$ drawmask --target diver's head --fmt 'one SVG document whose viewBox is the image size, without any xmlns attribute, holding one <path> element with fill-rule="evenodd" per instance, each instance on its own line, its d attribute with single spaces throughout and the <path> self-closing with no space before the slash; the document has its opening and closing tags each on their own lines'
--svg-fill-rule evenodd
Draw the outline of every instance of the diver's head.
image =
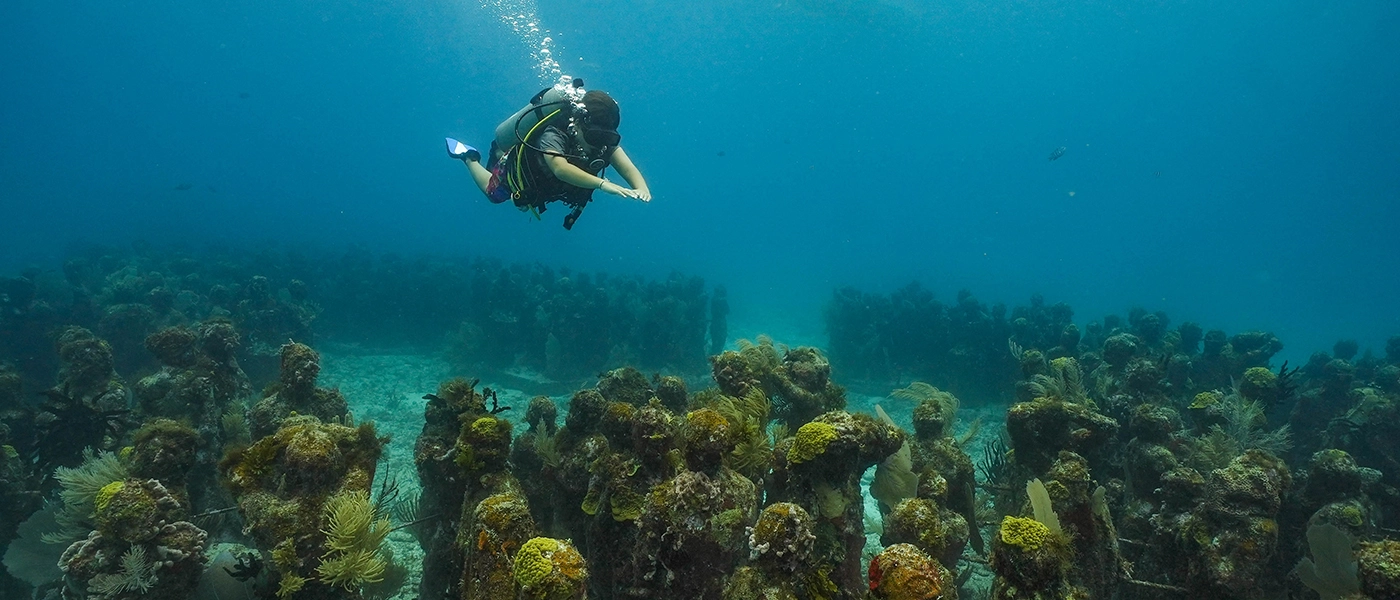
<svg viewBox="0 0 1400 600">
<path fill-rule="evenodd" d="M 583 95 L 581 117 L 577 123 L 580 135 L 590 147 L 616 147 L 620 142 L 620 136 L 617 131 L 620 121 L 620 114 L 617 103 L 605 92 L 594 90 Z"/>
</svg>

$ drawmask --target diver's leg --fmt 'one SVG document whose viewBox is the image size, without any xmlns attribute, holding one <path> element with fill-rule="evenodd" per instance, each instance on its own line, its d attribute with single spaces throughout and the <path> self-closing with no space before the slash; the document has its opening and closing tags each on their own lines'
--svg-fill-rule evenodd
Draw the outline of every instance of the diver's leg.
<svg viewBox="0 0 1400 600">
<path fill-rule="evenodd" d="M 477 161 L 468 160 L 464 162 L 469 170 L 473 179 L 483 194 L 489 195 L 488 190 L 492 174 Z"/>
</svg>

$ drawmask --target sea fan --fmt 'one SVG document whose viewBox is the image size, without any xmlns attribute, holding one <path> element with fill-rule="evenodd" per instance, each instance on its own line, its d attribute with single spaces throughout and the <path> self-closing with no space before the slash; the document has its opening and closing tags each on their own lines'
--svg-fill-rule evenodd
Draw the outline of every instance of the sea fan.
<svg viewBox="0 0 1400 600">
<path fill-rule="evenodd" d="M 939 402 L 944 408 L 946 418 L 956 414 L 960 404 L 956 396 L 924 382 L 916 381 L 908 386 L 891 392 L 891 397 L 917 403 L 933 401 Z"/>
<path fill-rule="evenodd" d="M 397 524 L 391 532 L 395 530 L 404 529 L 420 541 L 426 540 L 432 530 L 432 521 L 436 520 L 439 515 L 435 514 L 426 514 L 422 502 L 423 495 L 421 490 L 397 501 L 390 510 L 390 515 L 393 521 Z"/>
<path fill-rule="evenodd" d="M 293 572 L 287 572 L 281 579 L 279 588 L 276 594 L 281 600 L 287 600 L 303 588 L 308 579 L 300 576 Z"/>
<path fill-rule="evenodd" d="M 1010 353 L 1018 364 L 1022 361 L 1024 354 L 1024 350 L 1013 338 L 1008 338 L 1008 348 Z"/>
<path fill-rule="evenodd" d="M 226 444 L 246 444 L 251 442 L 251 435 L 242 406 L 233 406 L 221 416 L 221 422 L 224 440 Z"/>
<path fill-rule="evenodd" d="M 818 482 L 812 487 L 817 496 L 819 512 L 824 518 L 834 519 L 843 515 L 849 503 L 849 499 L 840 491 L 823 482 Z"/>
<path fill-rule="evenodd" d="M 126 479 L 130 471 L 117 455 L 110 452 L 95 453 L 89 448 L 83 452 L 84 461 L 76 468 L 57 467 L 55 477 L 63 488 L 60 496 L 66 506 L 75 507 L 91 507 L 97 492 L 103 487 L 113 482 Z"/>
<path fill-rule="evenodd" d="M 391 516 L 394 521 L 405 524 L 417 521 L 422 517 L 421 508 L 422 491 L 409 495 L 401 499 L 393 505 L 391 512 Z"/>
<path fill-rule="evenodd" d="M 772 426 L 769 432 L 770 442 L 774 445 L 786 439 L 792 435 L 789 427 L 784 423 L 777 423 Z"/>
<path fill-rule="evenodd" d="M 912 456 L 909 444 L 906 440 L 899 450 L 887 457 L 878 465 L 870 487 L 870 495 L 892 510 L 901 500 L 912 497 L 916 494 L 920 477 L 913 471 Z M 880 406 L 875 405 L 877 416 L 891 426 L 895 426 L 894 422 Z"/>
<path fill-rule="evenodd" d="M 1353 595 L 1360 591 L 1357 573 L 1358 566 L 1353 553 L 1354 538 L 1332 524 L 1312 525 L 1306 533 L 1312 558 L 1304 558 L 1297 563 L 1296 571 L 1305 585 L 1318 593 L 1323 600 L 1334 600 Z"/>
<path fill-rule="evenodd" d="M 957 443 L 960 448 L 966 448 L 978 436 L 983 422 L 981 416 L 977 416 L 974 420 L 963 434 L 957 437 Z"/>
<path fill-rule="evenodd" d="M 1240 454 L 1249 449 L 1259 449 L 1278 455 L 1291 448 L 1291 432 L 1287 424 L 1273 431 L 1266 430 L 1267 420 L 1263 409 L 1258 402 L 1245 399 L 1236 392 L 1226 397 L 1221 403 L 1229 435 L 1238 442 Z"/>
<path fill-rule="evenodd" d="M 542 431 L 538 431 L 533 434 L 527 434 L 532 436 L 535 452 L 544 466 L 553 469 L 558 469 L 562 464 L 562 458 L 558 451 L 556 442 L 557 434 L 551 435 Z"/>
<path fill-rule="evenodd" d="M 999 435 L 986 441 L 983 446 L 982 456 L 976 466 L 981 473 L 983 481 L 990 487 L 1006 487 L 1011 470 L 1010 451 L 1007 445 L 1006 439 L 1003 435 Z"/>
<path fill-rule="evenodd" d="M 1033 509 L 1034 518 L 1045 526 L 1053 533 L 1057 535 L 1063 534 L 1057 514 L 1053 509 L 1052 503 L 1045 485 L 1037 478 L 1027 484 L 1027 493 Z"/>
</svg>

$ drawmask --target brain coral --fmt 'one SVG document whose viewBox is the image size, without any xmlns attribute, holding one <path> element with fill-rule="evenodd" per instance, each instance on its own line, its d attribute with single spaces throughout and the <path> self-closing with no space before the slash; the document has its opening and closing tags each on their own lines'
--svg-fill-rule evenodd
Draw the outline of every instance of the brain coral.
<svg viewBox="0 0 1400 600">
<path fill-rule="evenodd" d="M 794 443 L 787 455 L 788 461 L 794 464 L 798 464 L 809 461 L 825 452 L 828 445 L 837 438 L 837 433 L 834 427 L 826 423 L 820 422 L 810 422 L 801 426 L 796 434 Z"/>
</svg>

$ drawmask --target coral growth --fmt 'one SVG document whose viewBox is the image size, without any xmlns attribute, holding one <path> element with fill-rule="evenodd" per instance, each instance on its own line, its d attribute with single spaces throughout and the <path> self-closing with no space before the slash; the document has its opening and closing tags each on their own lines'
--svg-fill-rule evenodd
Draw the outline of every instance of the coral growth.
<svg viewBox="0 0 1400 600">
<path fill-rule="evenodd" d="M 908 544 L 896 544 L 888 547 L 871 561 L 869 569 L 870 591 L 866 598 L 873 600 L 955 600 L 958 596 L 952 577 L 946 568 L 917 548 Z"/>
<path fill-rule="evenodd" d="M 536 537 L 525 542 L 516 554 L 513 569 L 518 597 L 522 600 L 567 600 L 585 598 L 587 571 L 582 557 L 568 541 L 541 537 Z"/>
</svg>

